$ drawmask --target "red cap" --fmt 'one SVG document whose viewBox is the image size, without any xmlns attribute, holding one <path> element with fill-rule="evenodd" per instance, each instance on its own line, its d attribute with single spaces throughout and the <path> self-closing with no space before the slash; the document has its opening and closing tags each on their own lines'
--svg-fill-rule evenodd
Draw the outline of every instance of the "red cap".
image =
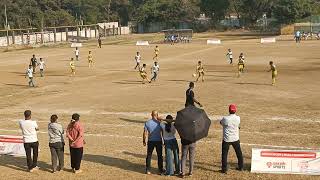
<svg viewBox="0 0 320 180">
<path fill-rule="evenodd" d="M 237 109 L 236 105 L 235 104 L 231 104 L 229 107 L 229 112 L 232 113 L 236 113 Z"/>
</svg>

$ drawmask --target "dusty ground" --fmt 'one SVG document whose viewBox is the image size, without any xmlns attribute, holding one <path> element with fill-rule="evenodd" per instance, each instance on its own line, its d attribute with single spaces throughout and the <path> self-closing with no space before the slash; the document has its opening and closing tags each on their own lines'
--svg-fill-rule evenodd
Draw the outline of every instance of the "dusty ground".
<svg viewBox="0 0 320 180">
<path fill-rule="evenodd" d="M 33 119 L 38 120 L 41 129 L 39 135 L 41 152 L 39 159 L 40 171 L 33 173 L 25 172 L 25 158 L 0 156 L 0 179 L 150 179 L 173 179 L 156 175 L 147 176 L 143 174 L 146 149 L 142 145 L 141 137 L 144 123 L 153 109 L 158 110 L 162 116 L 172 114 L 184 107 L 184 94 L 189 81 L 195 80 L 191 76 L 194 71 L 196 62 L 200 59 L 204 62 L 206 70 L 206 83 L 196 83 L 195 94 L 214 121 L 209 134 L 209 137 L 198 143 L 194 179 L 315 179 L 319 178 L 314 176 L 256 174 L 250 173 L 251 148 L 279 146 L 278 148 L 289 146 L 319 149 L 320 82 L 319 41 L 308 41 L 297 45 L 292 41 L 280 41 L 275 44 L 261 45 L 258 40 L 251 37 L 236 37 L 226 36 L 223 45 L 215 46 L 207 46 L 204 40 L 209 34 L 198 35 L 199 39 L 190 44 L 166 45 L 160 44 L 160 61 L 161 72 L 157 83 L 141 84 L 138 73 L 133 70 L 135 51 L 141 51 L 144 62 L 151 66 L 154 44 L 148 47 L 137 47 L 125 42 L 128 38 L 113 41 L 117 44 L 108 43 L 99 49 L 91 42 L 81 49 L 81 60 L 77 65 L 77 77 L 69 77 L 68 59 L 73 56 L 73 49 L 65 47 L 31 49 L 0 53 L 0 75 L 1 79 L 0 94 L 0 134 L 20 135 L 17 120 L 23 118 L 23 111 L 30 108 L 33 112 Z M 46 129 L 51 114 L 57 113 L 62 124 L 66 126 L 73 112 L 78 112 L 86 129 L 86 143 L 82 168 L 85 172 L 76 176 L 68 171 L 57 174 L 50 174 L 50 157 Z M 242 120 L 241 127 L 241 139 L 245 160 L 245 172 L 234 171 L 237 162 L 233 150 L 230 150 L 229 160 L 231 168 L 229 175 L 219 174 L 220 167 L 221 129 L 216 120 L 227 113 L 227 106 L 231 103 L 237 103 Z M 45 78 L 36 77 L 36 88 L 27 88 L 27 80 L 23 76 L 32 53 L 44 58 L 47 64 Z M 236 67 L 228 65 L 225 55 L 228 48 L 232 48 L 235 57 L 244 52 L 247 58 L 247 72 L 240 78 L 236 78 Z M 267 72 L 269 59 L 275 61 L 278 68 L 279 78 L 275 87 L 271 87 L 271 74 Z M 89 50 L 93 51 L 96 66 L 90 70 L 87 66 L 86 55 Z M 68 148 L 65 149 L 66 169 L 70 168 Z M 156 39 L 151 34 L 143 39 Z M 155 160 L 152 167 L 156 167 Z"/>
</svg>

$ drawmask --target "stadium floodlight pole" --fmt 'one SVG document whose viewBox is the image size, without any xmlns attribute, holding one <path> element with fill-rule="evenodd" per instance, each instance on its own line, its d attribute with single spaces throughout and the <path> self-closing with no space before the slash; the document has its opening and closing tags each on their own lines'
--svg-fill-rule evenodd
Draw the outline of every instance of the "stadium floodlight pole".
<svg viewBox="0 0 320 180">
<path fill-rule="evenodd" d="M 6 4 L 4 5 L 5 7 L 5 24 L 6 28 L 5 26 L 6 31 L 7 41 L 7 46 L 9 46 L 9 31 L 8 22 L 7 13 Z"/>
</svg>

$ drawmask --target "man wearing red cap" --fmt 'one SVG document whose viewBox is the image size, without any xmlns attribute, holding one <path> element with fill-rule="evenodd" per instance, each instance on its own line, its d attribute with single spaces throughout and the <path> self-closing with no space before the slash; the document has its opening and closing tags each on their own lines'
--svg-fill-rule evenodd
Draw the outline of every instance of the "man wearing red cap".
<svg viewBox="0 0 320 180">
<path fill-rule="evenodd" d="M 236 115 L 237 109 L 236 105 L 232 103 L 229 107 L 229 115 L 224 117 L 223 118 L 220 122 L 220 123 L 223 127 L 223 131 L 222 152 L 222 168 L 221 172 L 223 173 L 227 173 L 227 160 L 229 148 L 230 144 L 233 147 L 236 153 L 238 161 L 238 166 L 237 170 L 242 171 L 243 169 L 243 158 L 241 149 L 240 144 L 239 136 L 240 122 L 240 117 Z"/>
</svg>

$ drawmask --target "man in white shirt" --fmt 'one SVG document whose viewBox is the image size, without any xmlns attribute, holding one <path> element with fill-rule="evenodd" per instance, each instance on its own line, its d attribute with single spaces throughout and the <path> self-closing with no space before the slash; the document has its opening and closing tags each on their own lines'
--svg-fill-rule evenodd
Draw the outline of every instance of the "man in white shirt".
<svg viewBox="0 0 320 180">
<path fill-rule="evenodd" d="M 30 87 L 35 87 L 33 80 L 33 69 L 32 65 L 29 65 L 29 68 L 27 69 L 25 79 L 28 75 L 29 81 L 30 82 L 28 82 Z"/>
<path fill-rule="evenodd" d="M 136 65 L 134 69 L 138 69 L 136 68 L 140 69 L 141 57 L 140 53 L 138 52 L 137 52 L 135 57 Z"/>
<path fill-rule="evenodd" d="M 75 52 L 75 54 L 77 62 L 79 59 L 80 52 L 77 46 Z"/>
<path fill-rule="evenodd" d="M 222 153 L 222 168 L 221 172 L 223 173 L 227 173 L 227 160 L 229 148 L 230 144 L 233 147 L 236 153 L 238 161 L 238 166 L 237 170 L 242 171 L 243 169 L 243 158 L 241 149 L 240 144 L 239 136 L 240 122 L 240 117 L 236 115 L 236 111 L 237 111 L 236 105 L 232 104 L 229 107 L 229 116 L 225 116 L 220 122 L 220 123 L 223 127 L 223 132 Z"/>
<path fill-rule="evenodd" d="M 19 125 L 21 129 L 23 137 L 24 145 L 25 150 L 27 159 L 27 164 L 29 172 L 32 172 L 39 169 L 37 165 L 38 155 L 38 150 L 39 144 L 37 136 L 37 131 L 39 130 L 36 121 L 31 120 L 31 111 L 29 110 L 27 110 L 24 112 L 25 120 L 21 120 L 19 121 Z M 31 149 L 33 153 L 33 157 L 32 159 L 31 153 Z"/>
<path fill-rule="evenodd" d="M 228 56 L 230 64 L 234 63 L 233 62 L 233 54 L 231 50 L 232 49 L 228 49 L 228 51 L 226 55 L 227 56 Z"/>
<path fill-rule="evenodd" d="M 151 69 L 153 76 L 151 79 L 151 81 L 156 81 L 160 68 L 157 62 L 154 62 L 154 64 L 152 68 Z"/>
<path fill-rule="evenodd" d="M 40 61 L 38 65 L 39 65 L 40 72 L 40 76 L 43 77 L 44 73 L 44 67 L 46 66 L 45 63 L 41 57 L 40 60 Z"/>
</svg>

